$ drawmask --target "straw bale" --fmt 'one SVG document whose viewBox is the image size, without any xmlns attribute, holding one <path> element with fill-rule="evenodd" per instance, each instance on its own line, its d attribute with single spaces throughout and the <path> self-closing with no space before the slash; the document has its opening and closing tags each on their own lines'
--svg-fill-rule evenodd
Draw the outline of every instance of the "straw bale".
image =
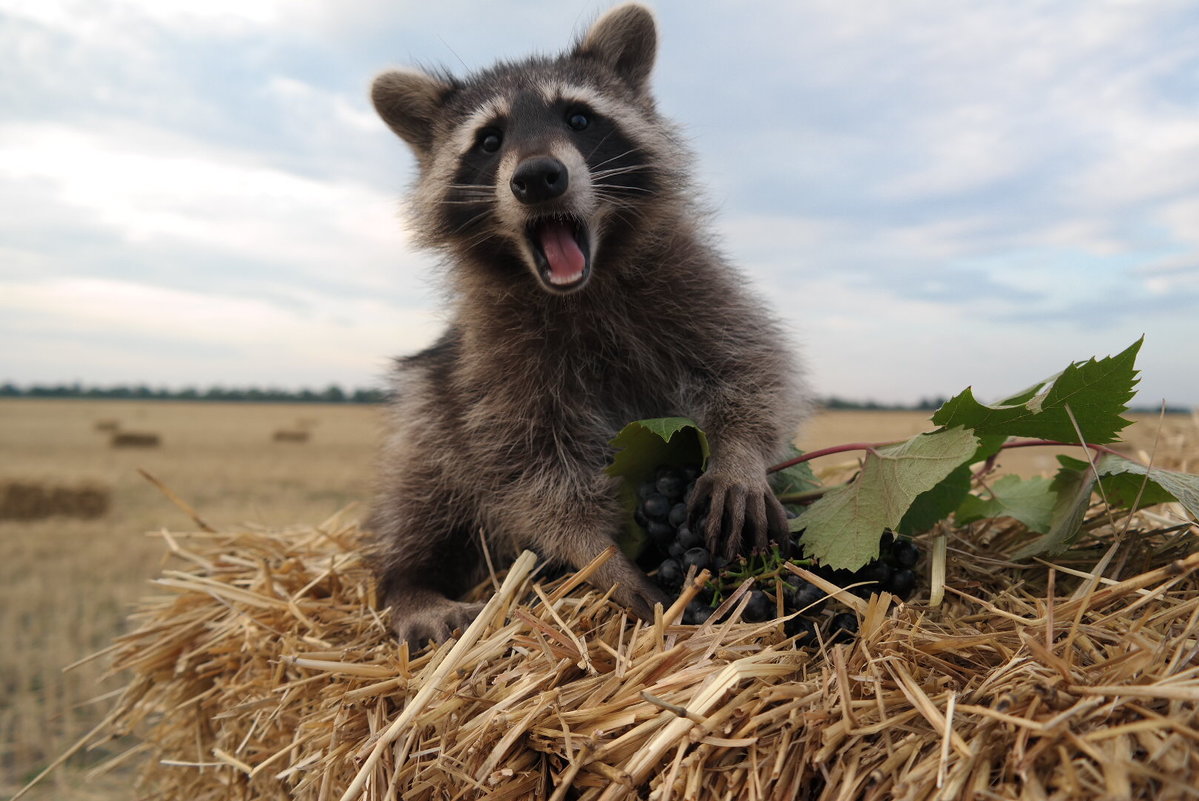
<svg viewBox="0 0 1199 801">
<path fill-rule="evenodd" d="M 278 429 L 273 432 L 272 439 L 275 442 L 304 443 L 308 441 L 310 436 L 310 431 L 303 429 Z"/>
<path fill-rule="evenodd" d="M 161 446 L 161 438 L 157 433 L 149 432 L 118 431 L 114 433 L 110 441 L 111 448 L 154 448 Z"/>
<path fill-rule="evenodd" d="M 279 531 L 245 530 L 164 535 L 178 562 L 155 581 L 162 594 L 141 604 L 130 631 L 108 649 L 115 670 L 128 670 L 129 684 L 96 738 L 134 732 L 146 754 L 139 787 L 145 797 L 199 801 L 223 799 L 584 799 L 740 799 L 1191 798 L 1199 796 L 1199 560 L 1190 529 L 1127 538 L 1121 548 L 1054 565 L 1013 566 L 1000 556 L 1020 533 L 997 526 L 945 533 L 952 565 L 941 607 L 877 596 L 856 606 L 862 633 L 854 643 L 796 650 L 776 622 L 751 624 L 734 617 L 696 627 L 673 624 L 679 604 L 648 625 L 634 620 L 575 575 L 540 584 L 528 555 L 478 593 L 491 598 L 482 616 L 456 640 L 414 653 L 394 642 L 360 555 L 362 536 L 354 524 L 333 522 L 317 528 Z"/>
<path fill-rule="evenodd" d="M 0 519 L 23 520 L 35 520 L 57 515 L 87 519 L 95 519 L 107 513 L 111 502 L 111 489 L 92 484 L 84 484 L 76 486 L 47 485 L 31 481 L 1 481 L 0 486 Z"/>
</svg>

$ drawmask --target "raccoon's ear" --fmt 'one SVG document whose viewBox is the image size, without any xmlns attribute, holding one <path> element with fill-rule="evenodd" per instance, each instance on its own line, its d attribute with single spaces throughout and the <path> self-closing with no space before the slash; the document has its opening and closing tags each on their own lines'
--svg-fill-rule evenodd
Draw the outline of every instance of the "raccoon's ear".
<svg viewBox="0 0 1199 801">
<path fill-rule="evenodd" d="M 434 122 L 445 99 L 453 90 L 453 86 L 444 80 L 415 70 L 397 70 L 381 74 L 374 81 L 371 93 L 373 103 L 379 115 L 418 155 L 425 155 L 432 147 Z"/>
<path fill-rule="evenodd" d="M 644 92 L 655 59 L 657 43 L 656 26 L 652 13 L 644 6 L 634 3 L 628 3 L 611 9 L 596 21 L 587 32 L 573 52 L 574 57 L 592 57 L 608 65 L 620 76 L 639 92 Z"/>
</svg>

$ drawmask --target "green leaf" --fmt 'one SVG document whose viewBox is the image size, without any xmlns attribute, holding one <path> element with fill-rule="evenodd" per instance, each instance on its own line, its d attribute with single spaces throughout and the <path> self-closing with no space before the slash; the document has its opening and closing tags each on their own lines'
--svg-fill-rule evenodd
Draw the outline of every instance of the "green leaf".
<svg viewBox="0 0 1199 801">
<path fill-rule="evenodd" d="M 643 419 L 629 423 L 609 442 L 617 451 L 612 462 L 606 469 L 606 473 L 637 483 L 646 480 L 658 465 L 668 464 L 680 466 L 696 464 L 704 468 L 711 453 L 706 435 L 692 420 L 682 417 Z"/>
<path fill-rule="evenodd" d="M 1193 515 L 1199 515 L 1199 476 L 1144 466 L 1114 454 L 1105 454 L 1096 464 L 1094 470 L 1087 462 L 1064 456 L 1057 456 L 1062 466 L 1053 482 L 1053 490 L 1060 496 L 1053 512 L 1053 520 L 1046 535 L 1013 554 L 1011 558 L 1020 559 L 1044 553 L 1052 555 L 1062 552 L 1072 545 L 1080 531 L 1081 522 L 1096 490 L 1096 471 L 1100 477 L 1103 495 L 1109 504 L 1130 509 L 1140 493 L 1139 508 L 1165 502 L 1179 502 Z"/>
<path fill-rule="evenodd" d="M 1199 516 L 1199 476 L 1156 468 L 1150 468 L 1116 455 L 1104 454 L 1097 466 L 1108 503 L 1131 509 L 1140 493 L 1139 508 L 1167 502 L 1178 502 L 1193 515 Z"/>
<path fill-rule="evenodd" d="M 769 483 L 773 492 L 779 496 L 805 492 L 818 488 L 821 484 L 813 472 L 810 463 L 802 462 L 770 474 Z M 804 453 L 791 445 L 788 453 L 781 461 L 788 461 Z"/>
<path fill-rule="evenodd" d="M 1073 363 L 1060 373 L 995 405 L 986 405 L 976 401 L 970 388 L 951 399 L 933 415 L 932 422 L 945 427 L 960 426 L 974 430 L 980 436 L 1000 435 L 1041 438 L 1064 441 L 1078 441 L 1078 435 L 1069 417 L 1072 412 L 1086 442 L 1111 443 L 1130 422 L 1121 417 L 1134 393 L 1138 373 L 1134 368 L 1135 359 L 1143 340 L 1139 340 L 1116 356 Z"/>
<path fill-rule="evenodd" d="M 691 419 L 680 417 L 645 419 L 629 423 L 609 443 L 617 449 L 611 464 L 605 469 L 609 475 L 623 479 L 620 490 L 622 504 L 627 511 L 625 530 L 617 540 L 621 550 L 632 558 L 636 558 L 644 548 L 648 537 L 632 517 L 637 503 L 636 486 L 653 477 L 655 469 L 661 465 L 687 466 L 694 465 L 706 466 L 710 451 L 706 435 Z"/>
<path fill-rule="evenodd" d="M 1046 534 L 1013 554 L 1012 558 L 1018 560 L 1045 553 L 1052 555 L 1065 551 L 1078 537 L 1085 514 L 1090 505 L 1096 478 L 1088 463 L 1059 455 L 1058 459 L 1062 466 L 1052 481 L 1051 490 L 1056 497 Z"/>
<path fill-rule="evenodd" d="M 917 496 L 899 524 L 899 533 L 911 536 L 930 530 L 934 525 L 954 511 L 968 495 L 971 484 L 972 476 L 969 464 L 964 464 L 951 472 L 946 478 L 931 489 Z"/>
<path fill-rule="evenodd" d="M 884 529 L 897 527 L 916 498 L 934 487 L 972 456 L 980 443 L 972 432 L 958 427 L 926 434 L 918 435 L 904 442 L 867 452 L 860 474 L 853 483 L 834 489 L 814 503 L 790 524 L 792 531 L 804 530 L 802 542 L 807 553 L 834 568 L 857 569 L 878 555 L 879 537 Z"/>
<path fill-rule="evenodd" d="M 1023 479 L 1015 475 L 1006 475 L 990 485 L 991 497 L 986 499 L 973 495 L 968 495 L 955 513 L 955 521 L 960 525 L 988 518 L 1001 517 L 1010 517 L 1018 520 L 1030 529 L 1042 533 L 1047 533 L 1052 523 L 1052 514 L 1058 497 L 1052 488 L 1053 480 L 1047 477 L 1038 477 Z"/>
</svg>

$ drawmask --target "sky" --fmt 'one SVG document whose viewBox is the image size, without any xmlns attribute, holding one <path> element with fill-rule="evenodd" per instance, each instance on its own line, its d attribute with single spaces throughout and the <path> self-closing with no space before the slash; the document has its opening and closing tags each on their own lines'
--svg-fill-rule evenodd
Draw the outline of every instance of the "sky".
<svg viewBox="0 0 1199 801">
<path fill-rule="evenodd" d="M 963 3 L 956 0 L 737 2 L 681 1 L 655 4 L 661 48 L 653 80 L 660 109 L 683 126 L 694 153 L 696 178 L 716 216 L 723 247 L 795 339 L 816 394 L 903 404 L 972 387 L 981 399 L 1014 393 L 1078 360 L 1119 352 L 1143 335 L 1139 405 L 1199 404 L 1199 6 L 1189 0 Z M 431 63 L 464 73 L 503 58 L 563 50 L 609 4 L 566 0 L 480 3 L 388 0 L 0 0 L 0 382 L 316 388 L 382 386 L 390 358 L 430 345 L 444 323 L 435 258 L 413 249 L 400 212 L 415 166 L 405 146 L 377 119 L 367 98 L 372 77 L 388 67 Z"/>
</svg>

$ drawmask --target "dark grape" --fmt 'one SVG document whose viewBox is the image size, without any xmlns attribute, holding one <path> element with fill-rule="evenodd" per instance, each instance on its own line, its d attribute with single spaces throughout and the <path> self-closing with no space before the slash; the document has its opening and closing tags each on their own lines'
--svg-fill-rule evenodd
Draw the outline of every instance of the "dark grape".
<svg viewBox="0 0 1199 801">
<path fill-rule="evenodd" d="M 682 565 L 684 572 L 691 566 L 695 567 L 697 573 L 702 570 L 708 567 L 710 563 L 710 555 L 707 550 L 701 547 L 693 547 L 684 553 L 682 559 Z"/>
<path fill-rule="evenodd" d="M 682 556 L 688 549 L 676 540 L 672 540 L 667 547 L 667 551 L 670 557 L 681 560 Z"/>
<path fill-rule="evenodd" d="M 830 622 L 828 632 L 828 640 L 829 644 L 851 642 L 858 629 L 857 617 L 852 613 L 842 613 L 834 616 Z"/>
<path fill-rule="evenodd" d="M 919 550 L 917 546 L 909 540 L 904 539 L 900 539 L 892 545 L 890 553 L 892 558 L 900 567 L 907 568 L 913 568 L 916 564 L 919 558 Z"/>
<path fill-rule="evenodd" d="M 877 593 L 886 587 L 892 573 L 891 567 L 884 562 L 876 559 L 861 568 L 853 575 L 853 582 L 871 582 L 855 588 L 854 592 L 862 597 L 867 597 L 872 593 Z"/>
<path fill-rule="evenodd" d="M 641 507 L 646 517 L 652 521 L 665 521 L 669 514 L 672 505 L 669 499 L 660 494 L 654 493 L 644 500 Z"/>
<path fill-rule="evenodd" d="M 685 575 L 684 570 L 680 562 L 673 558 L 668 558 L 661 563 L 657 570 L 657 580 L 659 585 L 666 589 L 670 589 L 677 590 L 681 585 Z"/>
<path fill-rule="evenodd" d="M 692 484 L 696 481 L 701 474 L 701 470 L 696 466 L 690 465 L 682 468 L 681 472 L 684 479 L 687 483 Z"/>
<path fill-rule="evenodd" d="M 680 502 L 673 505 L 669 512 L 667 522 L 674 527 L 680 527 L 686 521 L 687 515 L 687 507 L 685 503 Z"/>
<path fill-rule="evenodd" d="M 678 542 L 686 549 L 697 547 L 703 545 L 703 536 L 693 531 L 687 526 L 683 525 L 678 528 L 674 535 Z"/>
<path fill-rule="evenodd" d="M 786 620 L 784 624 L 784 631 L 787 637 L 799 636 L 796 641 L 796 646 L 812 646 L 818 643 L 815 622 L 809 618 L 797 615 Z"/>
<path fill-rule="evenodd" d="M 826 597 L 824 591 L 803 579 L 797 576 L 791 576 L 786 580 L 784 588 L 784 599 L 791 610 L 802 611 L 806 614 L 816 614 L 823 606 L 823 601 Z"/>
<path fill-rule="evenodd" d="M 666 547 L 675 536 L 675 530 L 667 524 L 657 521 L 650 521 L 645 526 L 645 530 L 652 540 L 661 547 Z"/>
<path fill-rule="evenodd" d="M 654 480 L 641 483 L 638 487 L 637 492 L 639 500 L 643 501 L 657 492 Z"/>
<path fill-rule="evenodd" d="M 750 594 L 750 599 L 743 613 L 743 619 L 753 622 L 765 621 L 774 617 L 775 604 L 762 590 L 752 590 Z"/>
<path fill-rule="evenodd" d="M 915 588 L 917 581 L 917 577 L 914 571 L 909 568 L 902 568 L 893 572 L 885 588 L 890 592 L 905 600 Z"/>
<path fill-rule="evenodd" d="M 657 492 L 673 500 L 681 499 L 685 491 L 687 483 L 680 474 L 672 473 L 658 478 L 656 485 Z"/>
<path fill-rule="evenodd" d="M 714 610 L 707 602 L 696 598 L 689 603 L 683 612 L 682 623 L 689 625 L 698 625 L 704 623 L 711 615 Z"/>
<path fill-rule="evenodd" d="M 894 541 L 894 533 L 890 530 L 885 530 L 880 539 L 880 553 L 885 554 L 891 547 Z"/>
</svg>

